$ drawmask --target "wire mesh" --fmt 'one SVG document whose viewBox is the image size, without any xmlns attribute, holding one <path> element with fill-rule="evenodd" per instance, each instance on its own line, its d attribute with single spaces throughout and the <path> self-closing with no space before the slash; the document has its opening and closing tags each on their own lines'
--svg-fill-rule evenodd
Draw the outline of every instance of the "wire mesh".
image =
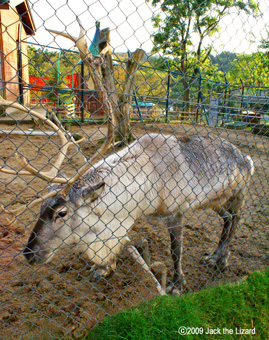
<svg viewBox="0 0 269 340">
<path fill-rule="evenodd" d="M 0 56 L 1 60 L 0 79 L 0 133 L 1 139 L 0 204 L 0 280 L 1 284 L 0 339 L 55 339 L 81 338 L 105 317 L 165 293 L 177 295 L 228 282 L 236 282 L 255 270 L 261 270 L 268 265 L 266 232 L 268 224 L 268 90 L 268 26 L 265 20 L 269 7 L 266 2 L 244 1 L 226 7 L 214 1 L 147 1 L 116 0 L 80 1 L 24 0 L 26 1 L 0 1 Z"/>
</svg>

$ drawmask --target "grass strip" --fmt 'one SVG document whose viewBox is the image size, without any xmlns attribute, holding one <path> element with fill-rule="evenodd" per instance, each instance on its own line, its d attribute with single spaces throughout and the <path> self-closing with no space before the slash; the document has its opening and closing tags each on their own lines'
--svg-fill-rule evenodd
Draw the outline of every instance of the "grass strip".
<svg viewBox="0 0 269 340">
<path fill-rule="evenodd" d="M 164 296 L 155 298 L 127 311 L 122 311 L 111 317 L 108 317 L 89 333 L 85 339 L 92 340 L 158 340 L 191 339 L 195 340 L 199 339 L 259 339 L 264 340 L 269 339 L 268 295 L 269 269 L 264 271 L 251 273 L 246 279 L 234 284 L 228 284 L 204 290 L 197 293 L 189 293 L 180 297 Z M 183 326 L 190 334 L 184 335 L 180 335 L 178 329 Z M 251 334 L 243 334 L 247 332 Z"/>
</svg>

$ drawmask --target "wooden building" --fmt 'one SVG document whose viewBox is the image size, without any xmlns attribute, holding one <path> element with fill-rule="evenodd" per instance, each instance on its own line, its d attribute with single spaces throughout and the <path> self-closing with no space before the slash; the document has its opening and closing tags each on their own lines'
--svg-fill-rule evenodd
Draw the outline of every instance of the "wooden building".
<svg viewBox="0 0 269 340">
<path fill-rule="evenodd" d="M 6 99 L 12 101 L 17 101 L 26 106 L 30 104 L 30 92 L 28 88 L 23 85 L 29 85 L 29 77 L 27 48 L 27 44 L 26 42 L 27 36 L 34 35 L 35 31 L 35 27 L 27 0 L 0 0 L 0 83 L 0 94 Z"/>
</svg>

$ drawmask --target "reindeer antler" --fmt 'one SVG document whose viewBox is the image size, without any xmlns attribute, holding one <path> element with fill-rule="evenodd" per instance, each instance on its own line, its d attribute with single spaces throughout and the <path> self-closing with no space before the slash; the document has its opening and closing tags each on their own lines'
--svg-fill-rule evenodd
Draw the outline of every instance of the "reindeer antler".
<svg viewBox="0 0 269 340">
<path fill-rule="evenodd" d="M 16 153 L 15 154 L 16 159 L 19 164 L 24 168 L 24 170 L 18 171 L 11 170 L 4 168 L 0 168 L 2 172 L 15 175 L 31 175 L 36 176 L 44 180 L 49 181 L 53 183 L 66 183 L 69 181 L 60 177 L 56 177 L 65 158 L 68 150 L 69 146 L 80 143 L 84 140 L 83 138 L 75 142 L 68 142 L 64 134 L 53 122 L 42 115 L 33 110 L 27 108 L 18 103 L 5 100 L 0 96 L 0 105 L 12 107 L 16 108 L 24 112 L 26 112 L 35 117 L 43 121 L 53 128 L 56 133 L 57 133 L 61 140 L 61 146 L 60 150 L 59 155 L 54 164 L 52 164 L 52 168 L 47 172 L 43 172 L 35 169 L 28 163 L 24 157 L 20 156 Z"/>
<path fill-rule="evenodd" d="M 24 204 L 20 207 L 16 209 L 7 210 L 3 205 L 4 204 L 0 204 L 0 212 L 2 212 L 2 211 L 8 214 L 11 214 L 16 216 L 24 212 L 26 208 L 30 209 L 38 204 L 43 202 L 45 200 L 56 195 L 57 193 L 56 189 L 55 191 L 52 191 L 45 195 L 34 200 L 28 204 Z"/>
<path fill-rule="evenodd" d="M 43 121 L 53 128 L 60 138 L 61 142 L 61 146 L 59 151 L 59 155 L 49 171 L 47 172 L 43 172 L 36 169 L 30 165 L 26 158 L 22 156 L 15 153 L 16 161 L 22 166 L 23 170 L 17 171 L 11 170 L 4 167 L 0 168 L 0 171 L 6 173 L 14 175 L 30 175 L 35 176 L 49 182 L 54 183 L 58 183 L 67 184 L 69 180 L 61 177 L 56 177 L 66 156 L 69 146 L 82 142 L 85 139 L 83 138 L 77 141 L 68 142 L 66 138 L 64 133 L 50 120 L 35 111 L 25 107 L 18 103 L 5 100 L 0 95 L 0 105 L 5 106 L 13 107 L 28 113 L 33 116 Z M 25 207 L 30 208 L 34 206 L 44 200 L 57 194 L 57 191 L 53 191 L 48 194 L 40 198 L 33 201 L 29 204 L 13 210 L 7 210 L 1 207 L 6 213 L 10 213 L 15 215 L 19 214 L 24 211 Z"/>
<path fill-rule="evenodd" d="M 86 33 L 83 27 L 79 18 L 77 16 L 77 20 L 79 24 L 80 28 L 80 32 L 79 37 L 75 37 L 70 34 L 66 32 L 62 32 L 55 30 L 46 28 L 46 30 L 54 34 L 62 36 L 73 41 L 78 49 L 80 53 L 81 59 L 85 60 L 86 56 L 90 54 L 86 40 L 85 35 L 86 37 Z"/>
</svg>

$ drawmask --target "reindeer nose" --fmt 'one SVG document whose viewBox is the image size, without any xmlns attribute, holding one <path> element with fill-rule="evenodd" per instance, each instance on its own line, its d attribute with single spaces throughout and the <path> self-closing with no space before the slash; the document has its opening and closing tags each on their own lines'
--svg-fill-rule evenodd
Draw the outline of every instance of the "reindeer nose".
<svg viewBox="0 0 269 340">
<path fill-rule="evenodd" d="M 26 246 L 23 251 L 23 255 L 24 255 L 29 264 L 33 264 L 38 260 L 39 256 L 38 257 L 37 253 L 40 248 L 38 245 L 36 245 L 31 249 L 30 247 Z"/>
</svg>

